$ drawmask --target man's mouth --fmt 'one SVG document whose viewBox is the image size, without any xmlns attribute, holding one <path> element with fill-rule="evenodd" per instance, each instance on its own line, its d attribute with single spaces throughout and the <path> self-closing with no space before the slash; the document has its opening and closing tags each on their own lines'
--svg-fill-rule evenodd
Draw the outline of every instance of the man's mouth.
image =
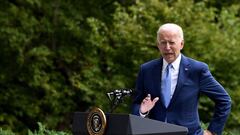
<svg viewBox="0 0 240 135">
<path fill-rule="evenodd" d="M 169 55 L 173 55 L 173 53 L 164 53 L 164 55 L 167 55 L 165 56 Z"/>
</svg>

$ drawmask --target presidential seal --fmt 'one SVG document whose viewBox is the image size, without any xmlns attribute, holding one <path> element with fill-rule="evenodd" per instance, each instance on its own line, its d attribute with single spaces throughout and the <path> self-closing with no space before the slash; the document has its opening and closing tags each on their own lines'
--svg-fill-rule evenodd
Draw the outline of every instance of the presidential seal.
<svg viewBox="0 0 240 135">
<path fill-rule="evenodd" d="M 87 119 L 87 129 L 89 134 L 92 135 L 103 135 L 105 133 L 106 125 L 106 118 L 104 112 L 99 108 L 96 107 L 92 109 L 89 113 Z"/>
</svg>

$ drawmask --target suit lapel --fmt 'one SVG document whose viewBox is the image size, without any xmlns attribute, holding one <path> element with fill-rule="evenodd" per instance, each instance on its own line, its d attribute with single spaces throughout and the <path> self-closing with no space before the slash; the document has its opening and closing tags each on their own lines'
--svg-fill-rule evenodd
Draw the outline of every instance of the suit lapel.
<svg viewBox="0 0 240 135">
<path fill-rule="evenodd" d="M 159 59 L 159 63 L 157 63 L 153 69 L 152 75 L 153 77 L 153 83 L 156 94 L 157 96 L 158 94 L 161 101 L 161 104 L 164 106 L 163 96 L 161 90 L 161 81 L 162 71 L 163 59 L 161 59 L 163 58 Z"/>
<path fill-rule="evenodd" d="M 184 83 L 188 77 L 189 72 L 190 68 L 190 64 L 189 64 L 187 59 L 183 54 L 182 57 L 180 64 L 178 78 L 176 87 L 174 93 L 170 102 L 169 106 L 171 106 L 172 103 L 173 105 L 175 101 L 177 96 L 181 90 L 182 87 Z"/>
</svg>

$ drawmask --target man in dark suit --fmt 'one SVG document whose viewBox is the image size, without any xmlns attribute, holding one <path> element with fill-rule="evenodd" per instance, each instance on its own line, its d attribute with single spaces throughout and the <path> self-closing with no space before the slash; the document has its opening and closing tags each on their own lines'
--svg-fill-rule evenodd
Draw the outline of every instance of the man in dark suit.
<svg viewBox="0 0 240 135">
<path fill-rule="evenodd" d="M 143 117 L 147 116 L 152 119 L 175 124 L 187 127 L 189 131 L 188 135 L 210 135 L 215 134 L 219 135 L 222 134 L 223 129 L 231 108 L 231 101 L 230 97 L 224 88 L 214 79 L 209 70 L 207 64 L 194 60 L 183 55 L 181 52 L 184 46 L 183 32 L 181 27 L 175 24 L 168 23 L 161 26 L 160 27 L 157 33 L 157 37 L 158 47 L 161 54 L 162 58 L 150 61 L 141 65 L 136 84 L 136 91 L 133 103 L 133 114 Z M 211 120 L 207 130 L 204 131 L 201 129 L 198 111 L 199 94 L 203 94 L 209 97 L 215 104 L 214 114 Z"/>
</svg>

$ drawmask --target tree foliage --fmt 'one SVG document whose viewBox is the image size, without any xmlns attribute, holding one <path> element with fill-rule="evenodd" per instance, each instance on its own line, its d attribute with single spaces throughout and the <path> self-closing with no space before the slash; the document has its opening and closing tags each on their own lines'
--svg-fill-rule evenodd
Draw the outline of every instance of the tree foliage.
<svg viewBox="0 0 240 135">
<path fill-rule="evenodd" d="M 176 1 L 162 0 L 120 1 L 111 1 L 99 2 L 92 0 L 87 1 L 39 0 L 12 0 L 0 2 L 0 37 L 1 43 L 0 56 L 0 125 L 4 128 L 10 128 L 15 132 L 27 132 L 28 128 L 32 130 L 37 128 L 37 122 L 40 121 L 50 128 L 61 129 L 70 129 L 72 112 L 79 111 L 85 111 L 94 106 L 100 107 L 107 112 L 109 104 L 105 93 L 118 88 L 134 88 L 135 81 L 139 66 L 146 61 L 160 56 L 156 46 L 156 32 L 160 24 L 168 22 L 176 23 L 183 27 L 185 38 L 184 54 L 191 57 L 208 63 L 213 74 L 220 83 L 225 87 L 232 97 L 233 105 L 232 111 L 226 127 L 236 127 L 240 125 L 239 103 L 240 89 L 239 85 L 240 79 L 239 75 L 240 71 L 238 64 L 240 51 L 239 40 L 240 29 L 239 10 L 240 5 L 234 2 L 217 6 L 213 3 L 206 1 L 180 0 Z M 212 103 L 206 98 L 201 98 L 200 111 L 201 118 L 205 122 L 209 121 L 212 110 Z M 122 113 L 129 113 L 130 101 L 124 103 L 116 111 Z"/>
</svg>

